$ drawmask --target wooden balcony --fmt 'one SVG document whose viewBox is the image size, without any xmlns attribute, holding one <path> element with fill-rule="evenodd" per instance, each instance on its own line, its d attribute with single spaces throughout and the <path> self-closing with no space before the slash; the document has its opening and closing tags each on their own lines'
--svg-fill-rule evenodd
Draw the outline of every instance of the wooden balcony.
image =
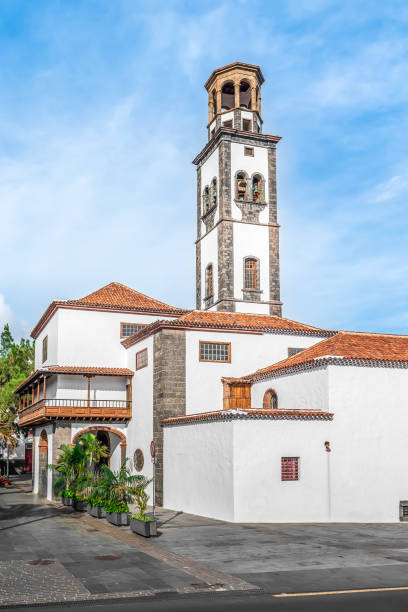
<svg viewBox="0 0 408 612">
<path fill-rule="evenodd" d="M 46 398 L 20 409 L 19 414 L 19 424 L 23 426 L 37 424 L 42 422 L 56 419 L 100 421 L 106 421 L 115 422 L 126 421 L 131 418 L 131 401 L 125 400 L 104 400 L 82 399 L 64 399 Z"/>
</svg>

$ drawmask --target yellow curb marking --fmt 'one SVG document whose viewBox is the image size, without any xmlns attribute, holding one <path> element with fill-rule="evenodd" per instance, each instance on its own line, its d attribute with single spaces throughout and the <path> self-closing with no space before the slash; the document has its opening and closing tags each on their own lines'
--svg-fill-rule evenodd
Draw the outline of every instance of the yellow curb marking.
<svg viewBox="0 0 408 612">
<path fill-rule="evenodd" d="M 302 597 L 311 596 L 332 595 L 342 594 L 363 593 L 373 592 L 394 591 L 401 591 L 408 590 L 408 586 L 404 586 L 402 587 L 392 587 L 370 588 L 365 589 L 343 590 L 328 591 L 316 592 L 292 593 L 285 593 L 275 594 L 272 596 L 276 598 L 293 597 Z"/>
</svg>

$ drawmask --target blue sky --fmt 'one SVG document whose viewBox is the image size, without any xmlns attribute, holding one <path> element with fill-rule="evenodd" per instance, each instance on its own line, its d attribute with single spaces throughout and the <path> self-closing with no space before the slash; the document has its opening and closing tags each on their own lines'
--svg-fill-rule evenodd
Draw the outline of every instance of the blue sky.
<svg viewBox="0 0 408 612">
<path fill-rule="evenodd" d="M 408 35 L 408 6 L 405 0 L 372 1 L 286 0 L 162 1 L 114 0 L 1 0 L 0 11 L 0 324 L 10 320 L 16 336 L 28 333 L 52 299 L 77 299 L 114 279 L 176 306 L 193 307 L 195 292 L 195 169 L 190 162 L 206 143 L 207 101 L 203 85 L 214 68 L 238 60 L 261 65 L 265 78 L 262 95 L 264 132 L 283 136 L 278 151 L 278 191 L 281 232 L 281 269 L 284 316 L 328 328 L 408 333 Z"/>
</svg>

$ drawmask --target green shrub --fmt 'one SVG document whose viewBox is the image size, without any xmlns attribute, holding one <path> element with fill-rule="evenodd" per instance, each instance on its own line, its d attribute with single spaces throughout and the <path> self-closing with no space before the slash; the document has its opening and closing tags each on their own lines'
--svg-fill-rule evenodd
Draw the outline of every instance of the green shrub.
<svg viewBox="0 0 408 612">
<path fill-rule="evenodd" d="M 106 502 L 104 507 L 107 513 L 125 513 L 129 512 L 129 508 L 127 504 L 120 500 L 111 499 L 107 504 Z"/>
<path fill-rule="evenodd" d="M 93 497 L 89 499 L 89 503 L 94 507 L 104 507 L 107 503 L 108 502 L 100 497 Z"/>
<path fill-rule="evenodd" d="M 137 519 L 146 522 L 154 522 L 155 519 L 151 517 L 144 514 L 138 513 L 140 514 L 133 514 L 131 515 L 131 519 Z"/>
</svg>

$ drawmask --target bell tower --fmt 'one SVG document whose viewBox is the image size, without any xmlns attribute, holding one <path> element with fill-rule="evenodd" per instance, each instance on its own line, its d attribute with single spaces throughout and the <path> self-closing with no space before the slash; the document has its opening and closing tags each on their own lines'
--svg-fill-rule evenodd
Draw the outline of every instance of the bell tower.
<svg viewBox="0 0 408 612">
<path fill-rule="evenodd" d="M 208 126 L 208 142 L 193 162 L 197 167 L 197 230 L 196 253 L 196 308 L 203 309 L 281 315 L 279 268 L 279 226 L 277 221 L 276 168 L 276 146 L 281 137 L 262 134 L 261 101 L 261 89 L 264 79 L 259 66 L 236 62 L 213 71 L 205 85 L 208 95 L 209 121 Z"/>
</svg>

